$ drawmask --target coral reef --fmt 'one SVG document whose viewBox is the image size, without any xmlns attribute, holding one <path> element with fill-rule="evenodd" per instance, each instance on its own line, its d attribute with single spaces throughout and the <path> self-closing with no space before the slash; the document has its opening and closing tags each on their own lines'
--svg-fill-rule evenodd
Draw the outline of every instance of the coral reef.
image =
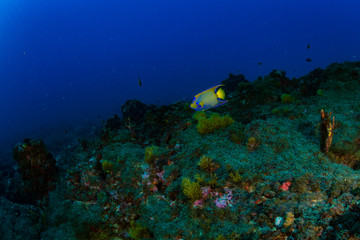
<svg viewBox="0 0 360 240">
<path fill-rule="evenodd" d="M 56 172 L 54 161 L 42 143 L 29 140 L 17 145 L 13 155 L 18 161 L 20 172 L 36 171 L 30 176 L 43 176 L 30 180 L 39 186 L 28 186 L 29 190 L 36 192 L 36 196 L 48 196 L 47 202 L 39 207 L 25 208 L 15 207 L 21 214 L 17 219 L 23 219 L 30 227 L 24 232 L 34 238 L 53 239 L 275 239 L 357 239 L 359 234 L 360 168 L 360 122 L 358 94 L 360 87 L 360 62 L 329 65 L 326 69 L 316 69 L 301 78 L 288 79 L 285 71 L 275 70 L 253 82 L 249 82 L 241 75 L 230 75 L 224 82 L 232 91 L 232 96 L 227 105 L 204 112 L 193 112 L 188 108 L 189 103 L 180 102 L 167 106 L 157 106 L 147 105 L 134 100 L 127 102 L 123 108 L 123 119 L 115 116 L 105 122 L 100 134 L 91 139 L 82 140 L 74 151 L 69 166 L 62 166 L 61 179 L 54 190 L 54 178 L 45 179 L 44 171 Z M 18 234 L 21 224 L 9 231 L 10 238 Z M 31 210 L 34 217 L 23 214 Z M 41 149 L 32 155 L 30 150 Z M 11 210 L 4 214 L 18 214 Z M 8 185 L 1 184 L 5 192 Z M 23 177 L 25 183 L 31 179 Z"/>
</svg>

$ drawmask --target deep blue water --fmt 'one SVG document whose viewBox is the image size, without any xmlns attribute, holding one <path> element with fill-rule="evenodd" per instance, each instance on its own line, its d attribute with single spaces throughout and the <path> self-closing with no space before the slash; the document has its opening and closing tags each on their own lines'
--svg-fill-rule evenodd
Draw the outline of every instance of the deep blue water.
<svg viewBox="0 0 360 240">
<path fill-rule="evenodd" d="M 5 161 L 14 143 L 27 136 L 47 136 L 80 127 L 88 128 L 115 114 L 119 114 L 121 105 L 128 99 L 136 98 L 146 103 L 168 104 L 182 99 L 191 100 L 195 94 L 221 82 L 231 72 L 235 74 L 243 73 L 249 81 L 268 74 L 273 69 L 286 70 L 289 77 L 301 76 L 318 67 L 325 67 L 332 62 L 355 61 L 360 60 L 360 0 L 335 1 L 241 0 L 166 0 L 108 0 L 104 1 L 54 0 L 1 0 L 0 8 L 0 161 Z M 142 81 L 142 88 L 138 84 L 138 75 Z M 306 62 L 305 58 L 311 58 L 313 62 Z"/>
</svg>

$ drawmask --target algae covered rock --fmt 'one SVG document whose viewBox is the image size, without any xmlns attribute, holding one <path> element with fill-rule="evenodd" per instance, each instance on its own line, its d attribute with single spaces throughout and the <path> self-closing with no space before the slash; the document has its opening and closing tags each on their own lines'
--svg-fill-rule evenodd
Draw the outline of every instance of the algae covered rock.
<svg viewBox="0 0 360 240">
<path fill-rule="evenodd" d="M 134 99 L 130 100 L 127 100 L 123 106 L 122 104 L 121 110 L 124 119 L 126 119 L 130 118 L 131 120 L 136 122 L 137 121 L 144 119 L 146 113 L 150 108 L 148 105 L 138 100 Z"/>
<path fill-rule="evenodd" d="M 221 82 L 224 86 L 223 89 L 224 87 L 225 92 L 229 93 L 233 92 L 237 90 L 237 87 L 239 83 L 249 83 L 249 81 L 244 78 L 246 77 L 242 74 L 234 75 L 236 74 L 229 73 L 229 77 Z"/>
<path fill-rule="evenodd" d="M 15 147 L 13 151 L 13 157 L 18 164 L 18 169 L 22 178 L 24 185 L 23 191 L 28 195 L 30 201 L 33 200 L 41 199 L 47 195 L 49 191 L 53 190 L 55 187 L 55 182 L 57 178 L 58 173 L 58 169 L 54 158 L 47 148 L 42 140 L 24 139 L 23 143 L 18 143 Z"/>
</svg>

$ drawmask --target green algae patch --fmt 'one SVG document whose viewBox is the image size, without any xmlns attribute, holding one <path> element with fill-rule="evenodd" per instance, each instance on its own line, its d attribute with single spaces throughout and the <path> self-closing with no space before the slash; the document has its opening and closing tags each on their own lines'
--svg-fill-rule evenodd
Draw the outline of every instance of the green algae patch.
<svg viewBox="0 0 360 240">
<path fill-rule="evenodd" d="M 159 153 L 159 148 L 158 146 L 152 145 L 153 146 L 149 146 L 145 148 L 145 162 L 149 164 L 152 164 L 154 160 L 158 157 Z"/>
<path fill-rule="evenodd" d="M 101 162 L 102 166 L 102 170 L 107 173 L 111 172 L 112 170 L 113 172 L 114 164 L 112 162 L 105 160 Z"/>
<path fill-rule="evenodd" d="M 137 240 L 146 239 L 150 239 L 150 234 L 146 227 L 143 226 L 135 222 L 131 222 L 131 227 L 129 231 L 129 234 L 131 238 Z"/>
<path fill-rule="evenodd" d="M 198 164 L 201 169 L 209 172 L 213 172 L 214 171 L 219 167 L 218 164 L 213 161 L 214 160 L 209 157 L 204 155 L 200 158 L 200 160 Z"/>
<path fill-rule="evenodd" d="M 190 201 L 193 202 L 199 199 L 201 199 L 200 198 L 202 194 L 200 186 L 200 184 L 196 182 L 192 182 L 189 178 L 183 178 L 182 183 L 182 187 L 184 195 L 189 198 Z"/>
<path fill-rule="evenodd" d="M 213 113 L 208 119 L 205 114 L 197 113 L 193 116 L 198 122 L 196 128 L 197 126 L 197 131 L 201 134 L 208 134 L 213 132 L 216 130 L 224 128 L 234 123 L 234 121 L 229 115 L 221 116 L 217 113 Z"/>
<path fill-rule="evenodd" d="M 292 95 L 288 94 L 282 94 L 281 97 L 281 102 L 284 103 L 292 103 L 296 100 L 295 99 Z"/>
</svg>

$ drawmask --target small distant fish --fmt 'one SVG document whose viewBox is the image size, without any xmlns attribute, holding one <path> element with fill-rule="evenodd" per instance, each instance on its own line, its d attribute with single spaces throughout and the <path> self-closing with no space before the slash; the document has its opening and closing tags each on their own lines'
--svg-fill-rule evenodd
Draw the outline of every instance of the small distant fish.
<svg viewBox="0 0 360 240">
<path fill-rule="evenodd" d="M 141 80 L 139 75 L 138 80 L 139 85 L 141 88 L 142 85 Z"/>
<path fill-rule="evenodd" d="M 224 85 L 217 85 L 202 92 L 196 95 L 195 96 L 190 106 L 193 109 L 198 111 L 202 111 L 219 106 L 226 103 L 227 101 L 222 99 L 225 99 L 225 94 L 224 90 L 220 87 Z"/>
<path fill-rule="evenodd" d="M 310 44 L 307 44 L 307 49 L 310 49 Z"/>
<path fill-rule="evenodd" d="M 305 58 L 305 61 L 310 62 L 313 60 L 311 58 L 307 58 L 306 60 Z"/>
<path fill-rule="evenodd" d="M 257 65 L 260 66 L 264 63 L 261 62 L 258 62 Z"/>
</svg>

